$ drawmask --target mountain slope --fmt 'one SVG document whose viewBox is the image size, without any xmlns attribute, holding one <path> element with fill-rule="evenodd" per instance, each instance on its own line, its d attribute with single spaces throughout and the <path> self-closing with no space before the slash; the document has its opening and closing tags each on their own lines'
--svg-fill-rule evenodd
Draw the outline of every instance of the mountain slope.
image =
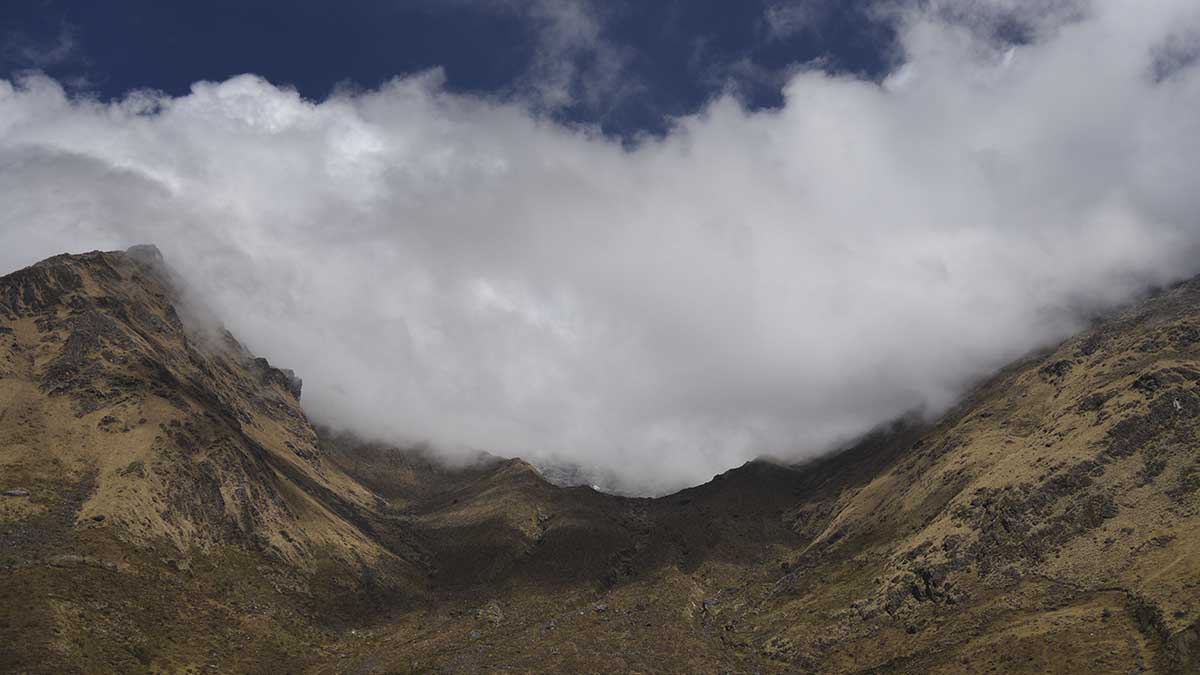
<svg viewBox="0 0 1200 675">
<path fill-rule="evenodd" d="M 139 247 L 127 252 L 58 256 L 0 279 L 0 492 L 0 574 L 0 670 L 43 672 L 707 672 L 1196 672 L 1200 649 L 1200 444 L 1200 281 L 1178 285 L 998 374 L 935 424 L 902 421 L 841 452 L 797 467 L 753 462 L 668 498 L 634 499 L 550 485 L 525 461 L 483 456 L 471 466 L 447 469 L 420 449 L 391 448 L 313 429 L 299 404 L 299 381 L 249 354 L 228 334 L 194 317 L 155 250 Z"/>
<path fill-rule="evenodd" d="M 1198 667 L 1197 638 L 1200 603 L 1200 451 L 1196 436 L 1200 415 L 1200 285 L 1193 280 L 1138 305 L 1048 352 L 1008 368 L 917 439 L 882 439 L 871 455 L 895 454 L 889 466 L 860 487 L 839 490 L 833 498 L 805 502 L 789 515 L 811 538 L 775 589 L 733 612 L 740 617 L 771 607 L 768 620 L 780 657 L 794 663 L 819 663 L 828 669 L 873 667 L 942 672 L 995 666 L 1007 672 L 1127 672 L 1132 666 L 1190 673 Z"/>
<path fill-rule="evenodd" d="M 155 249 L 138 247 L 127 254 L 99 253 L 53 258 L 0 279 L 0 478 L 4 489 L 27 491 L 29 496 L 0 499 L 0 565 L 6 578 L 0 604 L 16 611 L 6 623 L 11 640 L 0 640 L 0 666 L 27 662 L 31 635 L 66 666 L 92 647 L 54 640 L 52 632 L 79 630 L 112 609 L 78 602 L 80 572 L 95 577 L 96 593 L 104 596 L 113 582 L 158 574 L 155 556 L 173 568 L 225 554 L 243 555 L 303 573 L 326 570 L 350 583 L 369 571 L 416 595 L 423 590 L 424 572 L 373 537 L 366 517 L 379 499 L 330 465 L 319 453 L 317 437 L 298 404 L 299 381 L 249 354 L 229 335 L 187 329 L 176 308 L 179 297 Z M 157 616 L 144 627 L 154 633 Z"/>
</svg>

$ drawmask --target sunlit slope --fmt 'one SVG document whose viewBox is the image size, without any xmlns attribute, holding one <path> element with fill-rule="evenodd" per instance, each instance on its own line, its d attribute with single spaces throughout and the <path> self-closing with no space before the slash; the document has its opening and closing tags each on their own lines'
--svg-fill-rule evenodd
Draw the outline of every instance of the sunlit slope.
<svg viewBox="0 0 1200 675">
<path fill-rule="evenodd" d="M 791 561 L 791 571 L 766 592 L 735 601 L 729 611 L 747 631 L 746 641 L 786 663 L 850 670 L 874 667 L 904 671 L 962 672 L 994 666 L 1006 672 L 1125 672 L 1139 667 L 1185 671 L 1197 668 L 1200 597 L 1200 284 L 1193 281 L 1165 291 L 1047 352 L 1014 365 L 984 385 L 931 429 L 878 435 L 858 449 L 809 468 L 810 474 L 827 467 L 829 484 L 818 498 L 807 498 L 783 516 L 808 540 Z M 840 480 L 847 472 L 882 461 L 887 464 L 869 479 L 850 486 Z"/>
<path fill-rule="evenodd" d="M 300 574 L 325 570 L 351 584 L 368 572 L 413 596 L 423 592 L 424 572 L 371 537 L 367 517 L 380 500 L 325 461 L 299 402 L 299 380 L 250 355 L 226 332 L 208 325 L 185 325 L 178 294 L 154 248 L 140 247 L 127 252 L 58 256 L 0 279 L 0 489 L 28 492 L 27 496 L 0 498 L 0 611 L 9 616 L 0 626 L 0 666 L 44 662 L 53 653 L 64 668 L 97 647 L 84 629 L 92 620 L 126 636 L 150 641 L 163 622 L 187 627 L 192 618 L 185 607 L 174 608 L 196 589 L 171 588 L 157 573 L 191 569 L 193 561 L 211 562 L 231 553 Z M 127 593 L 129 587 L 152 592 L 155 615 L 143 626 L 114 608 L 89 605 L 87 599 Z M 104 644 L 143 666 L 157 663 L 153 648 L 123 649 L 120 641 Z M 192 629 L 187 640 L 208 643 L 218 636 Z"/>
</svg>

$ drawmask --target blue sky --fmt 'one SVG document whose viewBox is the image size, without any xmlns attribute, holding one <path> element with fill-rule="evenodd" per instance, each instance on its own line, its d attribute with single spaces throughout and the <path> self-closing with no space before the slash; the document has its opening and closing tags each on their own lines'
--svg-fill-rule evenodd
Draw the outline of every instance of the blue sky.
<svg viewBox="0 0 1200 675">
<path fill-rule="evenodd" d="M 559 120 L 600 126 L 606 133 L 625 136 L 662 131 L 668 118 L 693 112 L 721 92 L 733 90 L 751 108 L 779 106 L 780 88 L 792 66 L 819 60 L 825 70 L 878 78 L 895 59 L 893 27 L 866 3 L 802 0 L 798 2 L 683 0 L 640 2 L 601 2 L 557 0 L 362 0 L 279 2 L 215 0 L 201 3 L 130 0 L 121 3 L 17 0 L 0 8 L 0 78 L 35 69 L 111 100 L 134 89 L 151 88 L 175 95 L 186 93 L 193 82 L 255 72 L 276 84 L 293 86 L 306 98 L 321 100 L 339 85 L 373 88 L 393 77 L 441 66 L 449 90 L 530 99 Z"/>
</svg>

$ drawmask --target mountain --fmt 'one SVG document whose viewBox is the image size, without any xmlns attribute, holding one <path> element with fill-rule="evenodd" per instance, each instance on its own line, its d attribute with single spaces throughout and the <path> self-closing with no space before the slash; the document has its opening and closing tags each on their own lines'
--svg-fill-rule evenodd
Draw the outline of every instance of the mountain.
<svg viewBox="0 0 1200 675">
<path fill-rule="evenodd" d="M 527 462 L 483 455 L 467 466 L 448 468 L 422 448 L 394 448 L 315 428 L 304 415 L 299 378 L 253 355 L 188 301 L 155 248 L 128 251 L 57 256 L 0 279 L 0 664 L 3 672 L 301 672 L 328 673 L 461 672 L 897 672 L 1200 672 L 1200 280 L 1164 290 L 1057 346 L 1008 366 L 934 424 L 902 420 L 842 451 L 795 467 L 753 461 L 698 487 L 653 500 L 554 486 Z"/>
</svg>

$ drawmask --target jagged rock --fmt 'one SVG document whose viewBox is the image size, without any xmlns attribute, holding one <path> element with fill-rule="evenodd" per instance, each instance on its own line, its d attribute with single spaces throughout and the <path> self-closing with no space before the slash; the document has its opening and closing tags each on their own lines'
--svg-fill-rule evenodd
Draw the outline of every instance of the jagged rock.
<svg viewBox="0 0 1200 675">
<path fill-rule="evenodd" d="M 301 398 L 302 384 L 302 379 L 296 376 L 293 370 L 276 368 L 271 365 L 267 359 L 259 357 L 252 360 L 252 366 L 260 375 L 261 381 L 265 384 L 274 384 L 289 392 L 298 400 Z"/>
</svg>

